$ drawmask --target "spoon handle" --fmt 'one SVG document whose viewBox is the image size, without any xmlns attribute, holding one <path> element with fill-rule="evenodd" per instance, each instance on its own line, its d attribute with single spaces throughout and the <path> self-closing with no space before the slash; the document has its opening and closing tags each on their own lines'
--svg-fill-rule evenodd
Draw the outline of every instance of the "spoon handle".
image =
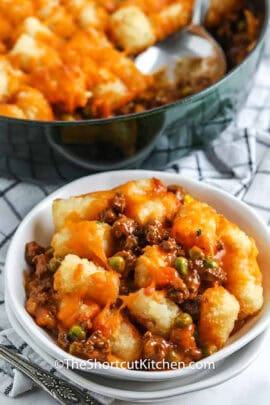
<svg viewBox="0 0 270 405">
<path fill-rule="evenodd" d="M 61 404 L 66 405 L 76 404 L 81 405 L 102 405 L 99 401 L 90 396 L 86 391 L 82 391 L 66 381 L 46 371 L 35 364 L 33 364 L 16 353 L 2 345 L 0 345 L 0 358 L 8 362 L 23 373 L 43 389 L 57 401 Z"/>
<path fill-rule="evenodd" d="M 202 26 L 204 22 L 205 18 L 206 15 L 209 9 L 210 4 L 210 0 L 196 0 L 193 8 L 192 25 L 197 25 Z"/>
</svg>

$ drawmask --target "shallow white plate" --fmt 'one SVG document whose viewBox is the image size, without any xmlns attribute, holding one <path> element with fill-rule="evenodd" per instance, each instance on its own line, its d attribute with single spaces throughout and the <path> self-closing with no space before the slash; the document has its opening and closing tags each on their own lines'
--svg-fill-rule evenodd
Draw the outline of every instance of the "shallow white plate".
<svg viewBox="0 0 270 405">
<path fill-rule="evenodd" d="M 99 374 L 123 380 L 154 381 L 170 380 L 174 378 L 193 376 L 195 379 L 197 373 L 201 374 L 202 367 L 209 361 L 219 362 L 241 348 L 261 333 L 269 325 L 270 315 L 270 235 L 267 227 L 250 207 L 225 192 L 203 183 L 185 178 L 175 174 L 147 171 L 117 171 L 88 176 L 75 181 L 59 189 L 36 206 L 24 219 L 16 232 L 10 245 L 6 262 L 6 288 L 10 297 L 10 302 L 14 312 L 38 344 L 51 356 L 58 359 L 74 361 L 78 359 L 59 348 L 46 332 L 38 326 L 24 308 L 25 300 L 25 293 L 23 285 L 23 271 L 26 267 L 24 256 L 24 248 L 27 241 L 35 240 L 41 244 L 48 245 L 54 230 L 53 227 L 51 210 L 52 202 L 55 198 L 63 198 L 98 190 L 111 188 L 130 180 L 148 177 L 158 177 L 166 184 L 179 184 L 185 187 L 194 197 L 207 202 L 230 219 L 235 222 L 244 230 L 255 238 L 259 251 L 259 263 L 263 273 L 264 281 L 264 306 L 258 315 L 247 322 L 244 327 L 230 338 L 227 346 L 212 356 L 199 362 L 201 369 L 196 369 L 188 367 L 184 369 L 161 372 L 146 372 L 116 368 L 112 367 L 108 369 L 100 368 L 85 370 L 92 373 Z"/>
<path fill-rule="evenodd" d="M 215 370 L 202 372 L 196 382 L 188 383 L 187 379 L 174 379 L 170 381 L 141 383 L 130 381 L 122 381 L 105 378 L 101 376 L 88 375 L 84 373 L 81 374 L 70 369 L 63 368 L 58 370 L 62 375 L 81 387 L 89 390 L 98 394 L 121 400 L 137 402 L 144 402 L 155 403 L 170 399 L 174 399 L 184 394 L 209 388 L 218 385 L 235 377 L 245 370 L 256 359 L 269 335 L 269 331 L 265 331 L 246 346 L 227 358 L 223 361 L 219 362 Z M 9 320 L 13 328 L 32 349 L 51 366 L 55 368 L 55 359 L 44 351 L 32 338 L 20 323 L 14 314 L 7 299 L 6 300 L 6 309 Z"/>
</svg>

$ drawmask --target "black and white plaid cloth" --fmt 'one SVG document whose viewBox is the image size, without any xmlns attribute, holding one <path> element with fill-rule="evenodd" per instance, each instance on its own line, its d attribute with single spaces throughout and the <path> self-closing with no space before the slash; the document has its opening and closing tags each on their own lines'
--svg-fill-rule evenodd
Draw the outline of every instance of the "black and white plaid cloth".
<svg viewBox="0 0 270 405">
<path fill-rule="evenodd" d="M 270 76 L 269 72 L 270 60 L 270 41 L 264 54 L 264 59 L 260 66 L 252 92 L 245 106 L 234 123 L 215 141 L 204 149 L 196 150 L 181 158 L 185 154 L 181 146 L 181 157 L 177 148 L 178 136 L 161 138 L 155 149 L 142 168 L 147 169 L 157 169 L 166 165 L 166 169 L 208 183 L 226 190 L 244 201 L 255 209 L 270 227 Z M 19 223 L 32 207 L 54 190 L 57 186 L 44 183 L 25 183 L 11 176 L 8 178 L 0 176 L 0 321 L 0 343 L 13 347 L 28 358 L 45 366 L 44 362 L 22 341 L 10 327 L 5 313 L 4 302 L 3 268 L 10 239 L 14 233 Z M 0 391 L 13 397 L 32 388 L 32 383 L 19 372 L 6 364 L 0 361 Z M 64 181 L 64 177 L 61 171 L 50 163 L 50 167 L 46 166 L 46 152 L 43 165 L 37 166 L 33 160 L 31 169 L 27 166 L 27 159 L 12 163 L 12 171 L 31 170 L 41 176 L 49 169 L 58 181 Z M 0 159 L 0 173 L 5 161 Z"/>
</svg>

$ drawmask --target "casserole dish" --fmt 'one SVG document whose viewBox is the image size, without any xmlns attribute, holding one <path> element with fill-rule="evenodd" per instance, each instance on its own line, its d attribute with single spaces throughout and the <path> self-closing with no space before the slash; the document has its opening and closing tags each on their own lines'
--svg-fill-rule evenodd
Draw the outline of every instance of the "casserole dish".
<svg viewBox="0 0 270 405">
<path fill-rule="evenodd" d="M 187 143 L 192 147 L 210 141 L 219 135 L 235 116 L 245 101 L 252 86 L 254 76 L 261 58 L 266 34 L 269 16 L 269 2 L 265 0 L 259 0 L 256 5 L 263 20 L 260 36 L 255 47 L 242 63 L 232 70 L 221 80 L 203 91 L 179 101 L 163 106 L 142 112 L 108 118 L 76 121 L 33 121 L 0 117 L 0 127 L 1 133 L 0 144 L 3 160 L 0 168 L 1 174 L 9 174 L 23 179 L 28 178 L 52 180 L 64 180 L 77 177 L 90 170 L 97 171 L 127 167 L 133 168 L 138 167 L 152 150 L 158 137 L 163 135 L 170 136 L 179 134 L 178 148 Z"/>
</svg>

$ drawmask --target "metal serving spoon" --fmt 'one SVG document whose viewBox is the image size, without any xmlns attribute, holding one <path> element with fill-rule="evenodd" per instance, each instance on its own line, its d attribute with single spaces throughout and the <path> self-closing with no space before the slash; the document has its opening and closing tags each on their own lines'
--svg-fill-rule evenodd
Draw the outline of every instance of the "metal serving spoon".
<svg viewBox="0 0 270 405">
<path fill-rule="evenodd" d="M 7 348 L 3 345 L 0 345 L 0 358 L 8 362 L 19 370 L 44 390 L 62 405 L 102 405 L 99 401 L 94 398 L 85 391 L 79 389 L 68 382 L 60 378 L 36 365 L 31 363 L 18 354 Z"/>
<path fill-rule="evenodd" d="M 166 72 L 167 77 L 169 81 L 174 81 L 177 74 L 177 67 L 181 62 L 189 60 L 196 60 L 207 61 L 204 65 L 204 73 L 208 71 L 209 75 L 211 74 L 215 81 L 219 80 L 226 72 L 226 57 L 221 47 L 216 41 L 206 30 L 203 26 L 204 19 L 209 7 L 209 0 L 196 0 L 194 5 L 192 21 L 190 25 L 186 28 L 177 32 L 163 41 L 156 44 L 137 56 L 135 60 L 135 64 L 140 71 L 145 74 L 151 74 L 161 70 Z M 184 71 L 189 71 L 189 68 Z"/>
</svg>

